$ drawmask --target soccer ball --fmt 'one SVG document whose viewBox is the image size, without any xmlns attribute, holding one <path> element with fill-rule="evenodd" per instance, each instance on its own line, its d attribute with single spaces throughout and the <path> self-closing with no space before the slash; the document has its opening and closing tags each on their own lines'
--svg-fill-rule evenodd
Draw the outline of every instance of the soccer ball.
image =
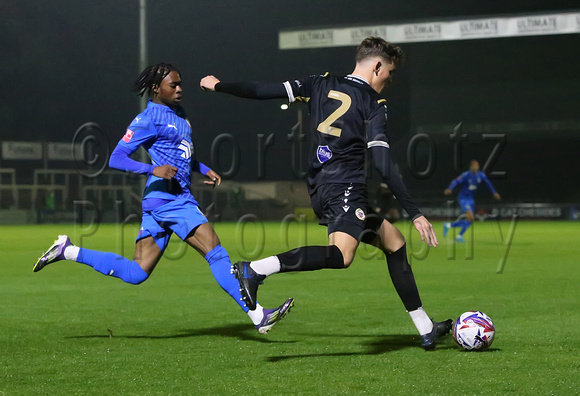
<svg viewBox="0 0 580 396">
<path fill-rule="evenodd" d="M 462 314 L 456 321 L 453 327 L 453 335 L 457 344 L 467 350 L 482 350 L 487 348 L 493 343 L 495 332 L 495 328 L 493 322 L 485 313 L 478 311 L 470 311 Z"/>
</svg>

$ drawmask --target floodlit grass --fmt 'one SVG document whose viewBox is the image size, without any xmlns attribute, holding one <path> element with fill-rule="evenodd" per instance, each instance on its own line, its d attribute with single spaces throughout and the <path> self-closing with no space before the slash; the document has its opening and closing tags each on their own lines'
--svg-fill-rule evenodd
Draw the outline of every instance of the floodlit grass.
<svg viewBox="0 0 580 396">
<path fill-rule="evenodd" d="M 266 336 L 259 335 L 245 314 L 219 289 L 204 260 L 191 249 L 182 250 L 182 244 L 174 241 L 148 282 L 136 287 L 102 275 L 81 264 L 66 262 L 54 263 L 38 273 L 31 272 L 35 260 L 60 233 L 68 233 L 77 245 L 132 256 L 136 225 L 123 229 L 116 225 L 101 225 L 92 236 L 81 238 L 82 231 L 71 225 L 1 226 L 0 301 L 0 395 L 73 394 L 99 395 L 240 394 L 495 394 L 578 394 L 579 385 L 580 271 L 578 267 L 580 224 L 572 222 L 520 222 L 517 226 L 502 274 L 497 271 L 506 249 L 501 238 L 505 238 L 510 222 L 503 222 L 501 234 L 496 222 L 475 223 L 473 251 L 470 244 L 455 246 L 440 236 L 441 224 L 436 224 L 441 245 L 422 253 L 416 232 L 408 238 L 414 270 L 427 312 L 439 320 L 458 317 L 463 311 L 482 310 L 492 318 L 498 331 L 490 351 L 464 352 L 447 336 L 433 353 L 422 351 L 414 327 L 392 287 L 383 257 L 370 250 L 362 251 L 350 269 L 273 275 L 260 289 L 260 303 L 265 306 L 276 306 L 289 296 L 297 298 L 292 313 Z M 243 240 L 235 224 L 216 223 L 215 228 L 234 261 L 251 251 L 262 257 L 287 249 L 279 223 L 247 224 Z M 325 244 L 325 228 L 314 225 L 293 224 L 289 225 L 288 244 Z M 408 235 L 408 223 L 396 224 Z M 259 242 L 262 230 L 266 240 Z"/>
</svg>

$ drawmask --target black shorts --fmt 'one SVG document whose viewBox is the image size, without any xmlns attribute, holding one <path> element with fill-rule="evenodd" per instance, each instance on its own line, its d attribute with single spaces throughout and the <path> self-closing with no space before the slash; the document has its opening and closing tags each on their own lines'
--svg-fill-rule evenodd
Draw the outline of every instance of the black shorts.
<svg viewBox="0 0 580 396">
<path fill-rule="evenodd" d="M 371 243 L 377 235 L 378 230 L 384 219 L 371 208 L 368 204 L 368 198 L 367 189 L 365 184 L 359 184 L 348 183 L 344 184 L 325 184 L 317 188 L 311 198 L 311 203 L 315 213 L 320 220 L 319 224 L 328 227 L 328 234 L 338 231 L 347 233 L 360 242 Z"/>
</svg>

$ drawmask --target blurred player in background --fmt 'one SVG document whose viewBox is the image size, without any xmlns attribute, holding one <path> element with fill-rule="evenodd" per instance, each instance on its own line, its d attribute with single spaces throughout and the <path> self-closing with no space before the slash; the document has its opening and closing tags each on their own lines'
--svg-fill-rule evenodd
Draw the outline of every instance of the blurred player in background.
<svg viewBox="0 0 580 396">
<path fill-rule="evenodd" d="M 142 96 L 146 91 L 150 97 L 146 109 L 134 119 L 111 155 L 109 165 L 113 168 L 128 172 L 148 175 L 142 206 L 142 223 L 137 237 L 133 261 L 116 254 L 90 250 L 73 245 L 65 234 L 60 236 L 55 242 L 38 260 L 33 269 L 35 273 L 49 264 L 62 260 L 71 260 L 88 265 L 102 274 L 119 278 L 127 283 L 137 285 L 148 279 L 162 256 L 173 233 L 200 253 L 207 261 L 217 282 L 240 306 L 249 316 L 260 333 L 265 333 L 288 313 L 293 304 L 293 299 L 289 299 L 277 309 L 265 309 L 258 304 L 250 310 L 244 304 L 235 275 L 231 273 L 231 263 L 227 252 L 220 244 L 219 238 L 199 207 L 191 192 L 191 174 L 192 170 L 208 177 L 205 183 L 215 186 L 221 184 L 221 176 L 194 158 L 191 127 L 184 110 L 180 105 L 182 98 L 182 80 L 179 72 L 173 65 L 160 63 L 147 68 L 141 73 L 134 85 L 133 90 Z M 152 165 L 136 161 L 129 156 L 143 146 L 151 157 Z"/>
<path fill-rule="evenodd" d="M 308 176 L 308 188 L 314 210 L 321 220 L 320 224 L 328 227 L 329 246 L 306 246 L 253 262 L 239 262 L 234 265 L 245 301 L 251 308 L 255 304 L 258 287 L 267 276 L 280 272 L 319 270 L 325 268 L 347 268 L 353 261 L 359 242 L 376 245 L 385 252 L 389 271 L 396 290 L 422 338 L 421 344 L 426 349 L 434 349 L 438 338 L 450 331 L 451 321 L 433 322 L 423 308 L 412 270 L 407 259 L 405 238 L 398 229 L 375 213 L 369 206 L 364 166 L 367 152 L 372 153 L 374 163 L 383 179 L 411 218 L 423 241 L 434 247 L 438 244 L 432 225 L 421 213 L 416 203 L 411 199 L 391 157 L 386 121 L 386 101 L 379 94 L 391 79 L 391 74 L 402 61 L 403 54 L 400 48 L 380 38 L 368 37 L 357 47 L 355 71 L 346 76 L 317 75 L 298 80 L 289 80 L 283 83 L 255 83 L 251 82 L 225 83 L 212 76 L 205 76 L 199 84 L 206 91 L 224 92 L 237 96 L 255 99 L 287 98 L 290 102 L 303 101 L 309 104 L 312 122 L 311 129 L 315 146 L 311 155 Z"/>
<path fill-rule="evenodd" d="M 457 242 L 465 242 L 464 234 L 474 221 L 474 193 L 482 182 L 484 181 L 496 200 L 500 200 L 501 196 L 497 192 L 485 174 L 479 170 L 479 162 L 473 159 L 470 163 L 469 170 L 464 172 L 459 176 L 452 180 L 448 188 L 444 190 L 444 194 L 448 196 L 452 194 L 454 188 L 459 185 L 461 186 L 458 196 L 458 202 L 461 208 L 462 213 L 457 221 L 444 223 L 443 236 L 446 237 L 450 228 L 459 227 L 461 228 L 456 238 Z"/>
</svg>

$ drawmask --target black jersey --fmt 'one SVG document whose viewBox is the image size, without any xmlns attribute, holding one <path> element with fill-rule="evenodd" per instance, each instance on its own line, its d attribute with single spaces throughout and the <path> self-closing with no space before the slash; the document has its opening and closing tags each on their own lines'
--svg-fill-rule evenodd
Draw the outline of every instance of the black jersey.
<svg viewBox="0 0 580 396">
<path fill-rule="evenodd" d="M 368 150 L 373 150 L 375 163 L 404 208 L 413 218 L 421 214 L 417 206 L 410 197 L 390 157 L 384 155 L 390 148 L 387 135 L 386 110 L 386 100 L 370 86 L 366 80 L 357 75 L 333 76 L 326 74 L 290 81 L 284 83 L 290 102 L 299 101 L 307 101 L 310 108 L 313 149 L 310 156 L 310 165 L 308 173 L 308 186 L 311 196 L 320 185 L 332 183 L 355 183 L 366 184 L 365 165 Z"/>
<path fill-rule="evenodd" d="M 385 131 L 386 127 L 386 101 L 362 78 L 354 75 L 336 76 L 326 75 L 322 76 L 311 76 L 305 79 L 285 82 L 290 101 L 307 101 L 310 108 L 313 137 L 313 150 L 311 154 L 308 176 L 308 185 L 311 193 L 322 184 L 335 183 L 366 183 L 365 172 L 366 153 L 369 145 L 383 145 L 388 147 Z"/>
<path fill-rule="evenodd" d="M 353 183 L 365 185 L 365 165 L 367 152 L 371 151 L 374 163 L 384 180 L 407 213 L 414 219 L 421 215 L 419 208 L 409 195 L 391 156 L 386 123 L 386 100 L 375 91 L 364 78 L 354 75 L 340 76 L 320 75 L 298 80 L 287 81 L 282 84 L 250 82 L 226 83 L 220 82 L 215 85 L 215 90 L 241 97 L 256 99 L 268 99 L 288 97 L 290 102 L 299 101 L 309 102 L 311 117 L 311 131 L 314 144 L 308 175 L 308 187 L 311 197 L 320 185 L 332 183 Z"/>
</svg>

